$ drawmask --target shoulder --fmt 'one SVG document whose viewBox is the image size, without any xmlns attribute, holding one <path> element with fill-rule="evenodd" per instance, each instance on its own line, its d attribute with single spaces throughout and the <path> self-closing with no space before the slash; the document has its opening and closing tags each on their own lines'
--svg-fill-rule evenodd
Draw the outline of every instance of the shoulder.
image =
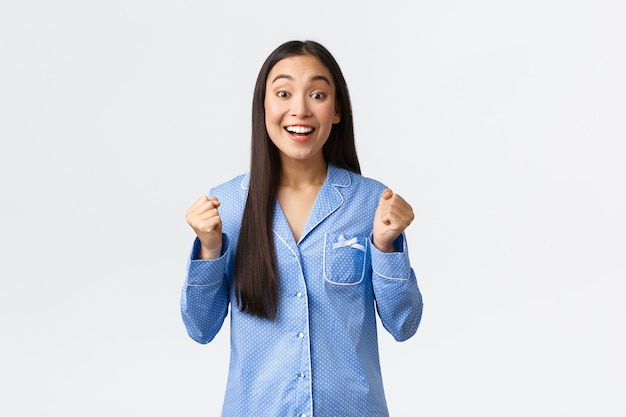
<svg viewBox="0 0 626 417">
<path fill-rule="evenodd" d="M 214 195 L 218 197 L 232 195 L 246 195 L 248 190 L 249 182 L 249 174 L 245 173 L 235 177 L 210 189 L 209 195 Z"/>
<path fill-rule="evenodd" d="M 242 174 L 214 187 L 210 189 L 208 196 L 216 196 L 220 202 L 219 213 L 223 223 L 223 231 L 232 238 L 236 233 L 242 218 L 248 191 L 249 179 L 248 174 Z"/>
<path fill-rule="evenodd" d="M 249 176 L 246 172 L 246 174 L 242 174 L 214 187 L 210 189 L 208 196 L 216 196 L 225 210 L 234 210 L 238 212 L 240 208 L 244 206 L 248 194 Z"/>
<path fill-rule="evenodd" d="M 382 192 L 387 186 L 379 180 L 361 175 L 353 173 L 354 178 L 356 183 L 361 187 Z"/>
<path fill-rule="evenodd" d="M 329 178 L 336 187 L 344 188 L 346 192 L 364 194 L 380 194 L 386 188 L 386 185 L 376 179 L 364 176 L 348 170 L 331 165 L 329 168 Z"/>
</svg>

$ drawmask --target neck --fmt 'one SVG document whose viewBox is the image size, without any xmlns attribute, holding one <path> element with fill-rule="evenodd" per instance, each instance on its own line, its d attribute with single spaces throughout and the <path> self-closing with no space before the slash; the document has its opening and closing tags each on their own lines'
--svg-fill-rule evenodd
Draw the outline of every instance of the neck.
<svg viewBox="0 0 626 417">
<path fill-rule="evenodd" d="M 301 186 L 318 185 L 323 184 L 326 179 L 328 166 L 326 161 L 322 158 L 315 161 L 305 161 L 283 160 L 282 163 L 282 169 L 280 182 L 281 186 Z"/>
</svg>

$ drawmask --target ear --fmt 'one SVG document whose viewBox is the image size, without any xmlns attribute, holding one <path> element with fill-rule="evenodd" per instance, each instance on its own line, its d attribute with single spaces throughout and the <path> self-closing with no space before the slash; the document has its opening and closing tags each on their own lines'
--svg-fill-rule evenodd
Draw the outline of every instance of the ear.
<svg viewBox="0 0 626 417">
<path fill-rule="evenodd" d="M 341 118 L 341 116 L 340 112 L 336 110 L 335 113 L 332 123 L 332 124 L 336 124 L 340 122 Z"/>
</svg>

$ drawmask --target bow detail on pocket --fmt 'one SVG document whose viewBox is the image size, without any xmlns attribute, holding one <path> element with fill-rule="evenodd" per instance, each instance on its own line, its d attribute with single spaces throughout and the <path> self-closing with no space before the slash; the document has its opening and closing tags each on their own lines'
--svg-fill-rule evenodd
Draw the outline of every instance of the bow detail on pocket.
<svg viewBox="0 0 626 417">
<path fill-rule="evenodd" d="M 351 239 L 347 240 L 343 235 L 340 235 L 337 240 L 337 242 L 333 243 L 333 249 L 341 248 L 346 247 L 351 247 L 359 250 L 363 252 L 365 252 L 365 247 L 362 245 L 358 243 L 358 239 L 355 237 Z"/>
</svg>

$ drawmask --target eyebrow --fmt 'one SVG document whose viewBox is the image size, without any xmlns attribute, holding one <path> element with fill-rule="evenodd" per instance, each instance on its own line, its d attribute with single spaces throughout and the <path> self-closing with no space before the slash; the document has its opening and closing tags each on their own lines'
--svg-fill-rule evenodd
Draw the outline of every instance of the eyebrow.
<svg viewBox="0 0 626 417">
<path fill-rule="evenodd" d="M 320 80 L 325 82 L 330 86 L 331 86 L 331 82 L 330 81 L 326 76 L 322 75 L 316 75 L 312 77 L 311 77 L 310 81 L 318 81 Z M 272 80 L 272 84 L 273 83 L 280 79 L 286 79 L 294 82 L 294 78 L 292 76 L 285 74 L 279 74 Z"/>
</svg>

